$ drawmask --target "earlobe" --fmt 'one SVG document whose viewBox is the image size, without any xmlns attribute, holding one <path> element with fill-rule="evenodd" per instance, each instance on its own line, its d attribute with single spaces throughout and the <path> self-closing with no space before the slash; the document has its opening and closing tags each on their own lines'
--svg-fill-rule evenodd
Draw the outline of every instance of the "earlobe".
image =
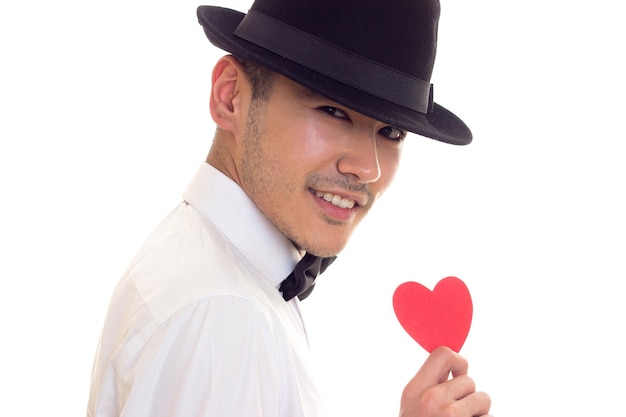
<svg viewBox="0 0 626 417">
<path fill-rule="evenodd" d="M 228 131 L 235 132 L 239 125 L 239 117 L 241 113 L 240 105 L 241 103 L 241 93 L 240 89 L 242 80 L 244 76 L 242 66 L 234 56 L 225 56 L 218 61 L 214 68 L 212 75 L 212 89 L 210 99 L 210 111 L 213 119 L 218 126 L 223 129 Z"/>
</svg>

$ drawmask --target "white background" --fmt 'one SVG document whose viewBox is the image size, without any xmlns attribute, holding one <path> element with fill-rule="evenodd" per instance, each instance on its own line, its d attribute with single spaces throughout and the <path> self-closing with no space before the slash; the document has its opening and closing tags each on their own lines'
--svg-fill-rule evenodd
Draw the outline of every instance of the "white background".
<svg viewBox="0 0 626 417">
<path fill-rule="evenodd" d="M 394 184 L 304 305 L 311 341 L 333 415 L 396 416 L 400 393 L 427 355 L 401 328 L 394 317 L 390 299 L 396 286 L 410 279 L 431 287 L 448 274 L 461 277 L 472 291 L 475 307 L 473 327 L 462 353 L 469 359 L 471 376 L 493 397 L 492 413 L 498 416 L 561 415 L 565 416 L 622 415 L 626 367 L 623 355 L 626 311 L 623 300 L 625 237 L 624 168 L 624 14 L 618 1 L 564 1 L 443 0 L 438 59 L 433 78 L 436 101 L 457 113 L 471 126 L 476 140 L 469 147 L 453 147 L 411 135 L 406 142 L 402 168 Z M 3 2 L 0 8 L 0 324 L 0 414 L 10 416 L 65 416 L 85 414 L 92 359 L 110 294 L 130 259 L 151 229 L 180 199 L 181 193 L 208 150 L 214 129 L 207 104 L 212 64 L 222 53 L 210 46 L 195 18 L 196 1 L 50 1 Z M 245 11 L 250 3 L 221 1 L 223 5 Z"/>
</svg>

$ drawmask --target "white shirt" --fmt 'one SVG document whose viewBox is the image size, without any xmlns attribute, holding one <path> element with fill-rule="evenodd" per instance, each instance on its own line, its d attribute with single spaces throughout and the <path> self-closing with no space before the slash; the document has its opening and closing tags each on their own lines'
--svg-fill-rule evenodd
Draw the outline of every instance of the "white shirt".
<svg viewBox="0 0 626 417">
<path fill-rule="evenodd" d="M 113 295 L 95 360 L 87 415 L 93 417 L 127 416 L 132 417 L 186 416 L 241 417 L 263 416 L 314 417 L 324 415 L 319 396 L 308 365 L 309 348 L 296 297 L 286 303 L 277 288 L 282 280 L 292 271 L 300 256 L 293 244 L 280 233 L 257 208 L 239 186 L 208 164 L 202 164 L 184 196 L 185 201 L 164 220 L 147 240 L 123 276 Z"/>
</svg>

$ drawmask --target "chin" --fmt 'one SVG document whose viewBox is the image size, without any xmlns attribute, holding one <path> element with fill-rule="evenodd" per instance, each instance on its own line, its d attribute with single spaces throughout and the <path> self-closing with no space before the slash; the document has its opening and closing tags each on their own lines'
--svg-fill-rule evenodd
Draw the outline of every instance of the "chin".
<svg viewBox="0 0 626 417">
<path fill-rule="evenodd" d="M 345 248 L 348 243 L 351 233 L 346 233 L 346 229 L 340 230 L 334 226 L 330 227 L 323 227 L 326 225 L 320 225 L 315 229 L 310 229 L 301 235 L 291 239 L 295 246 L 300 250 L 322 257 L 336 256 Z"/>
<path fill-rule="evenodd" d="M 345 247 L 347 242 L 321 242 L 317 243 L 313 243 L 302 248 L 308 252 L 313 254 L 317 256 L 324 257 L 337 256 Z"/>
</svg>

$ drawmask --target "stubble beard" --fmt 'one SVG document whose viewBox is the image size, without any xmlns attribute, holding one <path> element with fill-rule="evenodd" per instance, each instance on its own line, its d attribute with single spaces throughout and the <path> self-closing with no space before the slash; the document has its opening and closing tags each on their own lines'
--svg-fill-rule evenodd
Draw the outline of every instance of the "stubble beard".
<svg viewBox="0 0 626 417">
<path fill-rule="evenodd" d="M 242 186 L 244 190 L 265 216 L 282 234 L 292 241 L 297 248 L 301 251 L 301 246 L 292 227 L 286 222 L 280 214 L 280 208 L 285 202 L 270 200 L 271 191 L 279 187 L 284 188 L 282 195 L 295 195 L 294 187 L 282 181 L 275 171 L 282 165 L 278 157 L 272 157 L 265 151 L 264 144 L 267 134 L 267 128 L 264 115 L 264 107 L 265 101 L 257 99 L 251 101 L 242 143 L 243 149 L 240 165 Z"/>
</svg>

